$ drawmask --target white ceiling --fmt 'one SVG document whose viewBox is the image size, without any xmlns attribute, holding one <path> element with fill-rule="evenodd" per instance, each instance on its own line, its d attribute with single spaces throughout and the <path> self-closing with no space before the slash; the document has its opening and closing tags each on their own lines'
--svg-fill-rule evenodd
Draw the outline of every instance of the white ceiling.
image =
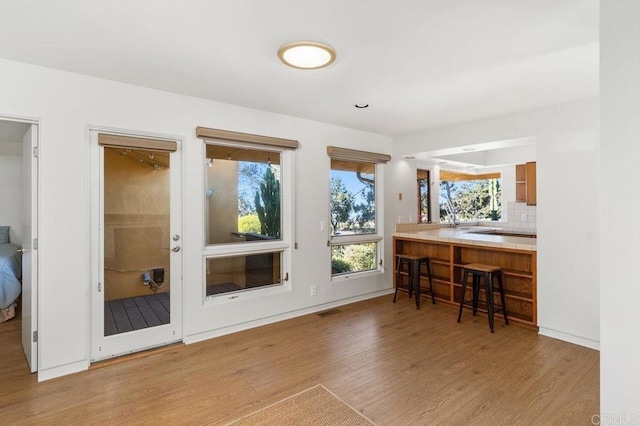
<svg viewBox="0 0 640 426">
<path fill-rule="evenodd" d="M 412 157 L 416 159 L 419 166 L 428 168 L 435 165 L 447 170 L 464 170 L 469 173 L 484 173 L 483 169 L 524 163 L 536 160 L 536 137 L 523 137 L 516 139 L 504 140 L 485 143 L 454 147 L 417 153 Z"/>
<path fill-rule="evenodd" d="M 393 136 L 431 127 L 523 110 L 598 95 L 598 0 L 252 0 L 39 0 L 0 0 L 0 57 L 210 99 L 341 125 Z M 297 40 L 313 40 L 328 43 L 338 51 L 334 65 L 321 70 L 295 70 L 282 65 L 276 54 L 280 45 Z M 355 110 L 354 103 L 370 103 L 367 110 Z"/>
</svg>

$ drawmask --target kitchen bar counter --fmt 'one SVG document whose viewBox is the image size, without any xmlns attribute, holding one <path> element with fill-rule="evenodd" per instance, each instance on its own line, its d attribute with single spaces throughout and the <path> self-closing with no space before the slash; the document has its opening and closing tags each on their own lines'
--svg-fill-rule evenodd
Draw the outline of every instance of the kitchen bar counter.
<svg viewBox="0 0 640 426">
<path fill-rule="evenodd" d="M 397 254 L 418 254 L 430 257 L 434 292 L 437 301 L 458 307 L 462 294 L 462 279 L 464 265 L 474 263 L 495 265 L 502 267 L 507 309 L 510 320 L 533 327 L 537 327 L 536 284 L 537 276 L 536 269 L 537 263 L 536 239 L 525 236 L 495 235 L 471 232 L 475 231 L 496 232 L 496 228 L 482 226 L 473 227 L 416 229 L 404 230 L 394 233 L 393 241 L 394 253 L 394 267 L 397 263 Z M 408 277 L 406 271 L 401 271 L 399 287 L 406 288 Z M 423 270 L 420 278 L 421 288 L 428 289 L 428 280 Z M 466 300 L 471 298 L 471 286 L 468 286 Z M 481 300 L 485 297 L 481 290 Z M 428 309 L 426 302 L 423 309 Z M 455 321 L 455 313 L 451 319 Z M 396 278 L 394 273 L 394 286 Z"/>
<path fill-rule="evenodd" d="M 520 236 L 523 232 L 516 232 L 499 228 L 480 226 L 475 226 L 469 227 L 463 226 L 456 228 L 436 228 L 427 230 L 413 231 L 404 231 L 394 233 L 394 237 L 407 238 L 432 241 L 438 241 L 454 243 L 461 243 L 471 245 L 484 246 L 531 251 L 537 251 L 536 238 L 506 235 L 499 235 L 489 234 L 489 232 L 496 232 L 512 233 Z"/>
</svg>

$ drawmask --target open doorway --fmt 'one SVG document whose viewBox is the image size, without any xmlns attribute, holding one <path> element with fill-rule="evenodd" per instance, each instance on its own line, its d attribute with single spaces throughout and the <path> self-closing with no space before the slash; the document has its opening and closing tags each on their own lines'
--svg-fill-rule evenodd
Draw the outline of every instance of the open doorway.
<svg viewBox="0 0 640 426">
<path fill-rule="evenodd" d="M 37 355 L 37 279 L 38 181 L 38 125 L 33 121 L 0 117 L 0 197 L 3 201 L 0 206 L 0 327 L 10 321 L 21 322 L 22 345 L 30 371 L 34 372 L 38 370 Z M 19 315 L 15 317 L 16 309 Z"/>
</svg>

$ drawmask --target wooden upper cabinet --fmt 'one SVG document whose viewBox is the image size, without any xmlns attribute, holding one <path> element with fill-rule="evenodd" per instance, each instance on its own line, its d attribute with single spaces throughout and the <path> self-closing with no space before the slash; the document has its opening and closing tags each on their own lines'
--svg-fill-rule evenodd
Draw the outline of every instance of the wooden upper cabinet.
<svg viewBox="0 0 640 426">
<path fill-rule="evenodd" d="M 516 202 L 526 202 L 527 191 L 526 190 L 526 164 L 520 164 L 516 166 L 516 178 L 515 182 L 516 196 Z"/>
<path fill-rule="evenodd" d="M 536 169 L 536 162 L 527 162 L 526 165 L 526 201 L 527 205 L 537 205 L 537 200 Z"/>
<path fill-rule="evenodd" d="M 527 162 L 529 163 L 516 165 L 516 178 L 515 182 L 516 190 L 516 202 L 526 202 L 527 205 L 536 205 L 537 201 L 536 192 L 537 191 L 536 184 L 536 162 Z"/>
</svg>

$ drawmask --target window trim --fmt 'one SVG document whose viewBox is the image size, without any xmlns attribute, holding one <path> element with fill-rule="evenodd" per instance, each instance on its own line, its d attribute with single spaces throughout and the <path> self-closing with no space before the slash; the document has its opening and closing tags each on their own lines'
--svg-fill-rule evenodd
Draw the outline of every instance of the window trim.
<svg viewBox="0 0 640 426">
<path fill-rule="evenodd" d="M 276 146 L 270 145 L 203 138 L 201 152 L 203 156 L 202 181 L 203 188 L 201 194 L 205 194 L 206 184 L 206 175 L 205 166 L 207 145 L 214 145 L 268 151 L 280 154 L 281 208 L 281 238 L 277 240 L 254 241 L 249 243 L 242 244 L 235 242 L 215 244 L 207 244 L 206 228 L 207 222 L 204 205 L 202 211 L 201 223 L 203 232 L 201 238 L 202 250 L 201 254 L 203 278 L 201 285 L 202 300 L 205 306 L 213 306 L 234 301 L 243 300 L 291 291 L 291 259 L 295 225 L 294 221 L 295 169 L 295 150 Z M 220 258 L 244 255 L 266 254 L 274 252 L 281 252 L 281 283 L 215 295 L 206 296 L 206 262 L 208 258 Z M 288 281 L 284 280 L 288 273 Z"/>
<path fill-rule="evenodd" d="M 266 295 L 281 293 L 291 291 L 291 281 L 290 277 L 286 280 L 288 272 L 283 272 L 288 263 L 288 252 L 284 249 L 277 249 L 271 250 L 267 249 L 246 253 L 229 254 L 221 253 L 214 255 L 204 256 L 203 267 L 203 277 L 205 277 L 205 282 L 203 288 L 205 305 L 217 305 L 241 299 L 249 299 L 255 297 L 262 297 Z M 257 287 L 212 295 L 206 295 L 207 259 L 221 259 L 242 256 L 247 256 L 263 254 L 271 254 L 274 253 L 281 253 L 281 282 Z"/>
<path fill-rule="evenodd" d="M 285 177 L 288 180 L 293 179 L 293 173 L 290 171 L 291 177 L 285 172 L 285 167 L 293 167 L 291 155 L 287 154 L 290 150 L 258 146 L 254 144 L 236 143 L 224 141 L 204 140 L 203 147 L 203 155 L 206 160 L 206 155 L 207 145 L 214 145 L 223 146 L 231 148 L 243 148 L 255 150 L 261 150 L 280 154 L 280 169 L 281 191 L 280 207 L 281 217 L 281 238 L 277 240 L 251 241 L 248 245 L 258 245 L 262 247 L 277 243 L 281 246 L 287 241 L 286 238 L 293 232 L 284 226 L 286 213 L 292 216 L 292 211 L 285 212 L 285 200 L 289 200 L 293 203 L 293 187 L 291 183 L 286 187 L 290 190 L 289 194 L 285 194 Z M 206 230 L 207 224 L 207 220 L 206 215 L 203 215 L 203 228 L 202 243 L 204 247 L 204 253 L 210 252 L 215 253 L 220 252 L 214 248 L 221 247 L 229 247 L 230 252 L 236 252 L 230 247 L 239 246 L 243 246 L 248 244 L 241 244 L 237 242 L 211 244 L 207 242 Z M 205 172 L 203 175 L 203 183 L 206 190 L 207 177 Z"/>
<path fill-rule="evenodd" d="M 383 195 L 384 167 L 379 167 L 384 165 L 385 161 L 372 161 L 369 159 L 364 160 L 356 157 L 349 157 L 348 161 L 374 164 L 375 170 L 375 214 L 376 232 L 369 234 L 339 235 L 332 236 L 331 226 L 327 226 L 328 238 L 327 245 L 330 251 L 334 246 L 367 243 L 376 243 L 376 268 L 337 274 L 330 273 L 332 283 L 340 281 L 349 280 L 352 278 L 362 278 L 368 275 L 379 274 L 384 272 L 384 214 Z M 348 158 L 342 157 L 332 156 L 329 148 L 335 149 L 335 147 L 328 147 L 330 175 L 328 188 L 329 198 L 329 204 L 331 197 L 331 173 L 334 169 L 331 166 L 331 159 L 344 160 Z M 349 150 L 340 148 L 342 150 L 347 151 L 351 154 L 358 153 L 364 153 L 364 151 Z M 330 223 L 331 215 L 330 207 L 327 211 L 328 217 L 328 223 Z M 333 260 L 330 252 L 329 256 L 330 262 Z M 384 156 L 384 154 L 379 154 L 371 153 L 371 154 Z M 331 264 L 329 268 L 331 271 Z"/>
<path fill-rule="evenodd" d="M 432 176 L 432 170 L 427 168 L 419 168 L 416 170 L 417 204 L 417 223 L 433 223 L 432 206 L 432 190 L 431 186 L 433 181 Z M 427 221 L 425 222 L 422 221 L 422 208 L 420 186 L 420 180 L 424 180 L 419 177 L 420 170 L 426 172 L 427 176 Z"/>
<path fill-rule="evenodd" d="M 470 182 L 484 180 L 492 180 L 494 179 L 502 181 L 502 173 L 498 172 L 473 175 L 455 172 L 456 171 L 440 170 L 439 176 L 437 181 L 438 191 L 438 206 L 441 205 L 442 194 L 441 187 L 443 182 Z M 492 219 L 481 218 L 461 219 L 456 217 L 454 220 L 459 223 L 479 221 L 496 223 L 503 222 L 502 210 L 503 206 L 501 200 L 501 218 L 496 221 L 490 220 Z M 448 224 L 453 223 L 450 221 L 443 221 L 441 216 L 437 222 L 444 224 Z M 443 172 L 447 179 L 442 179 Z M 502 189 L 502 184 L 499 185 Z"/>
<path fill-rule="evenodd" d="M 176 152 L 178 147 L 176 141 L 163 140 L 152 138 L 137 137 L 126 135 L 122 135 L 100 132 L 98 135 L 98 145 L 106 147 L 130 149 L 137 149 L 155 151 Z"/>
<path fill-rule="evenodd" d="M 340 245 L 359 244 L 363 243 L 376 242 L 376 243 L 382 240 L 383 236 L 377 233 L 365 234 L 341 235 L 335 236 L 331 236 L 331 246 Z"/>
<path fill-rule="evenodd" d="M 391 155 L 365 151 L 363 151 L 332 146 L 327 146 L 327 153 L 331 159 L 358 162 L 377 164 L 375 163 L 385 163 L 391 160 Z"/>
<path fill-rule="evenodd" d="M 245 133 L 231 131 L 198 126 L 196 129 L 196 137 L 203 139 L 221 141 L 228 141 L 234 143 L 247 143 L 253 145 L 267 147 L 273 147 L 281 149 L 297 149 L 299 146 L 299 142 L 295 140 Z"/>
</svg>

